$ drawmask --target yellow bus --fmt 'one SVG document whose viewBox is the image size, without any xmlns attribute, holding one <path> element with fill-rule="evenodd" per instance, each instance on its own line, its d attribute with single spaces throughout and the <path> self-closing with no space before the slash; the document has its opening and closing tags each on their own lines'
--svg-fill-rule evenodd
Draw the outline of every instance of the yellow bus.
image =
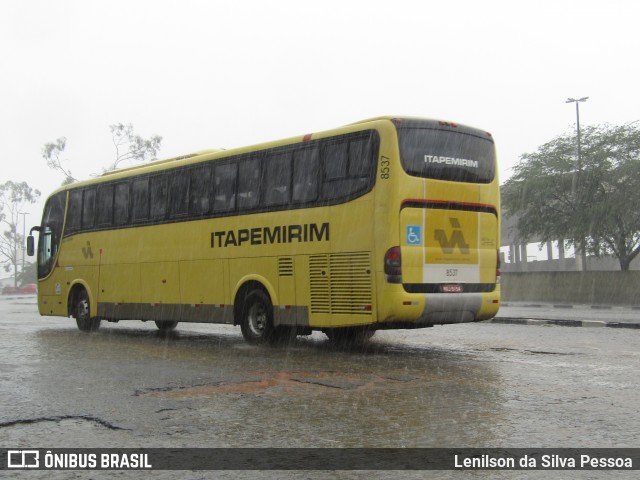
<svg viewBox="0 0 640 480">
<path fill-rule="evenodd" d="M 74 317 L 81 331 L 96 331 L 101 321 L 154 320 L 160 330 L 171 330 L 180 322 L 207 322 L 239 325 L 246 342 L 269 343 L 285 335 L 309 334 L 318 329 L 332 339 L 366 338 L 379 329 L 416 328 L 489 319 L 497 313 L 500 301 L 499 240 L 500 204 L 494 141 L 490 133 L 458 124 L 427 119 L 380 117 L 330 130 L 239 149 L 207 151 L 115 171 L 59 189 L 47 199 L 41 224 L 32 228 L 26 246 L 33 256 L 37 230 L 38 302 L 40 315 Z"/>
</svg>

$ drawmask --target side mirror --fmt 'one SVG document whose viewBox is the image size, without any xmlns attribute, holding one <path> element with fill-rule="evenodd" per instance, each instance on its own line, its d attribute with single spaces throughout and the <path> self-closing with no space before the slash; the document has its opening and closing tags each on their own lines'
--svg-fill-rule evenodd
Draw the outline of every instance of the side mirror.
<svg viewBox="0 0 640 480">
<path fill-rule="evenodd" d="M 34 247 L 35 243 L 33 235 L 29 235 L 27 238 L 27 255 L 29 256 L 33 256 L 35 251 Z"/>
<path fill-rule="evenodd" d="M 27 255 L 29 256 L 33 256 L 35 251 L 35 241 L 33 235 L 34 230 L 38 232 L 42 231 L 40 226 L 35 226 L 30 229 L 29 234 L 27 238 Z"/>
</svg>

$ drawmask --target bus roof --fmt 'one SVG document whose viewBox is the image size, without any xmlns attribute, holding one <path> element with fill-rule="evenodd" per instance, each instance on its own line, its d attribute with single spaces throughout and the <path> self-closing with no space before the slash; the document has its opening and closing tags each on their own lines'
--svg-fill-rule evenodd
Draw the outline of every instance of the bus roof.
<svg viewBox="0 0 640 480">
<path fill-rule="evenodd" d="M 422 121 L 459 126 L 455 124 L 421 117 L 399 116 L 390 116 L 373 117 L 349 124 L 340 127 L 287 138 L 246 146 L 229 149 L 214 149 L 204 150 L 188 154 L 127 167 L 105 172 L 99 176 L 60 187 L 50 194 L 49 197 L 60 192 L 98 183 L 117 178 L 126 178 L 133 174 L 158 171 L 174 166 L 169 164 L 175 163 L 175 166 L 191 164 L 201 161 L 212 160 L 222 156 L 242 154 L 258 150 L 273 148 L 279 146 L 307 141 L 312 138 L 321 138 L 328 134 L 332 134 L 337 130 L 353 128 L 367 124 L 397 121 Z"/>
</svg>

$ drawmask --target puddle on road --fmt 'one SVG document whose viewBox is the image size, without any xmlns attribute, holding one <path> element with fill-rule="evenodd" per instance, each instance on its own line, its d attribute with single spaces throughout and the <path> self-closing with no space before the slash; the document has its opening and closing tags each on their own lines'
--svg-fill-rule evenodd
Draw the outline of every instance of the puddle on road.
<svg viewBox="0 0 640 480">
<path fill-rule="evenodd" d="M 285 389 L 290 390 L 314 388 L 319 388 L 355 391 L 371 390 L 377 388 L 386 388 L 390 386 L 415 381 L 418 377 L 370 376 L 364 377 L 359 374 L 340 374 L 336 372 L 328 371 L 326 372 L 288 372 L 262 373 L 251 379 L 235 382 L 218 382 L 211 384 L 188 386 L 163 387 L 136 391 L 135 396 L 171 398 L 187 398 L 225 394 L 254 394 L 267 392 L 276 389 Z"/>
</svg>

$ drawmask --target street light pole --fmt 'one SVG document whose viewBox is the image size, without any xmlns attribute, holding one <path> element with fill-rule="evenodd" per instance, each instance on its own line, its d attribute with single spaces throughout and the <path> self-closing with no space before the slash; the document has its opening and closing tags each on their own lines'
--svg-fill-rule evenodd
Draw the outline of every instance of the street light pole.
<svg viewBox="0 0 640 480">
<path fill-rule="evenodd" d="M 25 250 L 26 232 L 26 215 L 30 214 L 29 213 L 23 212 L 18 212 L 20 213 L 18 214 L 23 216 L 23 238 L 21 243 L 22 245 L 22 272 L 24 272 L 25 260 Z"/>
<path fill-rule="evenodd" d="M 573 176 L 573 183 L 572 188 L 574 193 L 576 190 L 576 184 L 582 167 L 581 160 L 581 143 L 580 132 L 579 109 L 579 103 L 587 101 L 589 97 L 583 97 L 578 99 L 570 98 L 566 99 L 566 103 L 575 103 L 576 109 L 576 119 L 577 141 L 577 161 L 576 172 Z M 587 267 L 586 260 L 585 239 L 581 239 L 579 248 L 580 258 L 580 262 L 578 262 L 578 257 L 576 254 L 576 266 L 579 271 L 586 271 Z"/>
<path fill-rule="evenodd" d="M 581 146 L 580 131 L 579 108 L 579 102 L 585 102 L 590 97 L 583 97 L 578 99 L 570 98 L 567 99 L 566 103 L 575 103 L 576 108 L 577 142 L 577 152 L 578 168 L 578 172 L 581 168 Z"/>
</svg>

